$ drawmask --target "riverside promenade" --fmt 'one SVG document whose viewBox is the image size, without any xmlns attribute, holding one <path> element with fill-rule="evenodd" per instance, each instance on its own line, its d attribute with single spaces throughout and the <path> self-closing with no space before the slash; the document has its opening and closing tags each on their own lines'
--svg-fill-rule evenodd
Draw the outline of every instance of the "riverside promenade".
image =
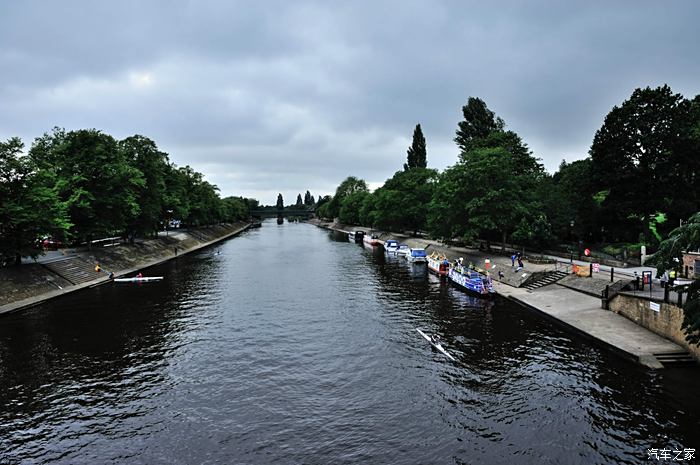
<svg viewBox="0 0 700 465">
<path fill-rule="evenodd" d="M 166 236 L 140 241 L 133 245 L 121 243 L 109 248 L 95 247 L 91 250 L 66 250 L 63 256 L 52 260 L 0 269 L 0 315 L 20 310 L 69 293 L 112 282 L 107 275 L 112 271 L 115 277 L 122 277 L 165 262 L 206 247 L 241 233 L 250 227 L 250 223 L 238 222 L 238 223 L 187 230 L 173 230 Z M 97 263 L 103 269 L 97 273 L 94 268 Z"/>
<path fill-rule="evenodd" d="M 658 335 L 611 311 L 602 309 L 600 299 L 572 289 L 555 284 L 532 290 L 513 287 L 503 283 L 495 282 L 495 288 L 499 294 L 559 323 L 576 333 L 592 340 L 621 355 L 636 361 L 652 369 L 660 369 L 664 367 L 658 359 L 687 351 L 681 346 Z"/>
<path fill-rule="evenodd" d="M 483 266 L 484 261 L 488 258 L 497 293 L 561 325 L 571 331 L 615 353 L 652 369 L 664 369 L 660 359 L 689 354 L 685 348 L 657 334 L 614 312 L 602 308 L 599 285 L 606 280 L 593 278 L 577 278 L 573 274 L 561 281 L 563 285 L 554 283 L 534 289 L 521 287 L 534 273 L 544 274 L 561 269 L 561 263 L 547 264 L 536 264 L 525 262 L 525 269 L 516 273 L 508 257 L 494 255 L 474 249 L 451 247 L 436 241 L 387 233 L 381 233 L 381 240 L 395 239 L 415 247 L 422 247 L 444 254 L 451 260 L 458 256 L 463 256 L 470 262 Z M 311 223 L 324 228 L 343 232 L 358 229 L 367 231 L 367 228 L 354 228 L 316 220 Z M 616 274 L 623 275 L 621 280 L 629 279 L 638 268 L 632 270 L 616 269 Z M 499 281 L 496 277 L 500 270 L 504 275 Z"/>
</svg>

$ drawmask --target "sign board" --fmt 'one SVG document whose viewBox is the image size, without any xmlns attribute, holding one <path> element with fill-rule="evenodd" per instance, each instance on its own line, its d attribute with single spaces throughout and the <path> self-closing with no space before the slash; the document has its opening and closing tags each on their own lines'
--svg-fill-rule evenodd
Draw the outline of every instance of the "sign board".
<svg viewBox="0 0 700 465">
<path fill-rule="evenodd" d="M 649 305 L 650 305 L 650 309 L 658 313 L 659 311 L 660 313 L 660 304 L 654 302 L 650 302 Z"/>
<path fill-rule="evenodd" d="M 600 264 L 598 263 L 594 263 L 592 264 L 593 272 L 599 273 L 600 271 Z"/>
</svg>

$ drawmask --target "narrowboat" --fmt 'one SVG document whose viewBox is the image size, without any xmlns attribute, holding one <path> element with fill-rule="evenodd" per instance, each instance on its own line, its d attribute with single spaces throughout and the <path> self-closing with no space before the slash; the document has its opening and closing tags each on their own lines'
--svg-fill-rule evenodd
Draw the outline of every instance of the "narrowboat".
<svg viewBox="0 0 700 465">
<path fill-rule="evenodd" d="M 429 270 L 442 277 L 446 277 L 448 273 L 449 267 L 449 262 L 444 255 L 433 252 L 430 256 L 427 257 L 427 265 Z"/>
<path fill-rule="evenodd" d="M 470 292 L 483 296 L 489 296 L 495 293 L 492 280 L 490 276 L 485 276 L 474 270 L 458 265 L 457 266 L 451 267 L 448 272 L 448 278 L 462 288 Z"/>
</svg>

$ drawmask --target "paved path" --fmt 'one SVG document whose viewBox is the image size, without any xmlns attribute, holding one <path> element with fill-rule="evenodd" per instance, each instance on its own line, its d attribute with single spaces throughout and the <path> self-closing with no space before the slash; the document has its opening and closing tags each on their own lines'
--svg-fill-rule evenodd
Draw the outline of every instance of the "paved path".
<svg viewBox="0 0 700 465">
<path fill-rule="evenodd" d="M 531 291 L 520 288 L 516 288 L 500 283 L 494 283 L 498 293 L 556 320 L 578 333 L 596 340 L 600 343 L 650 368 L 664 368 L 655 356 L 660 355 L 687 352 L 684 348 L 656 334 L 613 312 L 602 309 L 600 299 L 555 284 Z"/>
</svg>

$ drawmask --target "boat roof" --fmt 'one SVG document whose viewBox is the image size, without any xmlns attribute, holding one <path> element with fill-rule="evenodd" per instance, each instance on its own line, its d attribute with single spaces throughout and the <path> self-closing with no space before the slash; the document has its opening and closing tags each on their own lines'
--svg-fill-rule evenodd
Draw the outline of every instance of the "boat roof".
<svg viewBox="0 0 700 465">
<path fill-rule="evenodd" d="M 384 243 L 389 244 L 398 244 L 398 241 L 389 239 Z"/>
</svg>

